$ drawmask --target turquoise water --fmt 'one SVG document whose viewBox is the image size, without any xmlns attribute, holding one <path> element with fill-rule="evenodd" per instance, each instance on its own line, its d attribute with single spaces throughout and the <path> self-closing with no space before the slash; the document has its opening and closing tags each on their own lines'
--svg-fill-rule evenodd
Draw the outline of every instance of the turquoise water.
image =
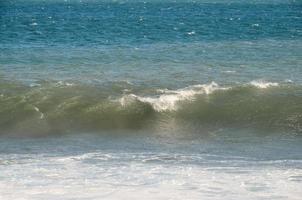
<svg viewBox="0 0 302 200">
<path fill-rule="evenodd" d="M 301 168 L 302 154 L 302 6 L 301 1 L 281 1 L 277 0 L 259 1 L 222 0 L 216 1 L 155 1 L 47 0 L 0 0 L 0 195 L 1 199 L 142 199 L 201 199 L 299 199 L 301 195 L 302 172 Z"/>
</svg>

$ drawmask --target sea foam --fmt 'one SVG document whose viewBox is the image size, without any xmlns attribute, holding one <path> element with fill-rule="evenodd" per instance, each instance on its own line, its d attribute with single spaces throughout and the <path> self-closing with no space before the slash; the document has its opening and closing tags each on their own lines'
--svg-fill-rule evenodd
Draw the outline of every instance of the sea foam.
<svg viewBox="0 0 302 200">
<path fill-rule="evenodd" d="M 258 88 L 263 89 L 271 87 L 275 87 L 280 85 L 279 84 L 274 82 L 268 82 L 261 80 L 253 80 L 255 81 L 251 81 L 249 84 Z"/>
<path fill-rule="evenodd" d="M 151 104 L 154 109 L 155 110 L 159 112 L 164 111 L 173 111 L 177 110 L 177 103 L 181 101 L 188 100 L 194 100 L 195 96 L 201 94 L 205 94 L 207 95 L 212 93 L 217 90 L 225 90 L 229 88 L 225 87 L 220 87 L 217 83 L 213 82 L 209 83 L 211 84 L 202 84 L 189 86 L 181 89 L 173 90 L 167 90 L 169 89 L 162 90 L 158 90 L 163 94 L 153 97 L 144 97 L 133 94 L 123 96 L 119 101 L 120 101 L 121 105 L 125 106 L 135 100 Z"/>
</svg>

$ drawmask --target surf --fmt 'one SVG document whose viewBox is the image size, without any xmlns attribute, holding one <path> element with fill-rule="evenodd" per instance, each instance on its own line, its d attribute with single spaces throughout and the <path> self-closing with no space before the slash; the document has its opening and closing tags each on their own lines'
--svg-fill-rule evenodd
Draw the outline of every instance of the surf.
<svg viewBox="0 0 302 200">
<path fill-rule="evenodd" d="M 245 126 L 260 129 L 284 129 L 300 133 L 302 129 L 302 86 L 293 84 L 281 84 L 259 80 L 231 86 L 221 86 L 217 83 L 213 82 L 206 84 L 193 85 L 177 89 L 168 89 L 154 88 L 148 93 L 141 91 L 134 93 L 123 88 L 120 92 L 99 86 L 71 83 L 61 81 L 32 86 L 27 86 L 20 83 L 1 83 L 0 107 L 0 120 L 1 134 L 10 134 L 14 133 L 23 134 L 27 132 L 46 134 L 91 131 L 96 132 L 104 130 L 139 129 L 147 129 L 154 128 L 160 124 L 183 123 L 194 126 L 203 127 L 213 126 L 217 127 Z"/>
</svg>

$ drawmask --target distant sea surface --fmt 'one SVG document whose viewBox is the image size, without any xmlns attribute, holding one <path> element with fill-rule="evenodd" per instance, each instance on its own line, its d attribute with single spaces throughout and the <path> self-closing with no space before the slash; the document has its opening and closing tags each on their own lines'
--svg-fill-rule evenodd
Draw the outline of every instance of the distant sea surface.
<svg viewBox="0 0 302 200">
<path fill-rule="evenodd" d="M 127 0 L 0 0 L 0 199 L 223 199 L 301 199 L 302 193 L 302 2 L 291 0 L 242 1 L 236 0 L 197 1 L 175 0 Z"/>
</svg>

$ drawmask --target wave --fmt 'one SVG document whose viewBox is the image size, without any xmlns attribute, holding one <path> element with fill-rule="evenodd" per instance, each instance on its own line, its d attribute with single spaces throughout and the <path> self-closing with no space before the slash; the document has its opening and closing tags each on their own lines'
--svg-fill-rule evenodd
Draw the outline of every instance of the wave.
<svg viewBox="0 0 302 200">
<path fill-rule="evenodd" d="M 138 101 L 150 104 L 153 108 L 154 110 L 159 112 L 164 111 L 173 111 L 177 110 L 179 105 L 178 103 L 181 101 L 193 101 L 198 94 L 204 94 L 208 95 L 212 93 L 217 90 L 224 90 L 228 88 L 219 87 L 217 83 L 213 82 L 209 84 L 197 85 L 190 86 L 182 89 L 174 90 L 170 90 L 166 89 L 162 90 L 156 90 L 161 93 L 163 93 L 161 95 L 153 97 L 144 97 L 138 96 L 134 94 L 127 95 L 122 97 L 120 100 L 121 105 L 126 106 L 130 103 L 134 101 Z"/>
<path fill-rule="evenodd" d="M 250 84 L 253 86 L 264 89 L 269 87 L 278 86 L 280 85 L 277 83 L 272 82 L 268 82 L 261 80 L 253 80 L 255 81 L 251 81 Z"/>
<path fill-rule="evenodd" d="M 154 93 L 150 94 L 131 93 L 123 94 L 95 86 L 62 82 L 51 84 L 39 84 L 28 87 L 21 84 L 0 82 L 0 134 L 36 134 L 61 133 L 91 131 L 98 131 L 112 129 L 139 129 L 163 127 L 167 125 L 176 129 L 184 124 L 190 124 L 190 126 L 201 127 L 211 126 L 220 127 L 242 126 L 256 128 L 292 130 L 296 132 L 302 132 L 302 87 L 294 84 L 281 85 L 277 83 L 255 81 L 245 84 L 223 87 L 214 82 L 208 84 L 194 85 L 175 90 L 163 89 L 154 89 Z"/>
<path fill-rule="evenodd" d="M 156 90 L 163 94 L 153 97 L 144 97 L 138 96 L 134 94 L 125 95 L 119 100 L 121 105 L 125 106 L 132 102 L 136 100 L 147 103 L 152 105 L 153 109 L 159 112 L 164 111 L 176 111 L 179 107 L 179 102 L 184 101 L 194 101 L 198 95 L 204 94 L 209 95 L 216 91 L 220 91 L 224 90 L 233 89 L 230 87 L 220 87 L 216 82 L 212 82 L 209 84 L 203 84 L 195 85 L 175 90 L 162 89 Z M 256 87 L 260 89 L 266 89 L 266 88 L 279 86 L 280 84 L 272 82 L 268 82 L 261 80 L 250 81 L 249 85 Z"/>
</svg>

